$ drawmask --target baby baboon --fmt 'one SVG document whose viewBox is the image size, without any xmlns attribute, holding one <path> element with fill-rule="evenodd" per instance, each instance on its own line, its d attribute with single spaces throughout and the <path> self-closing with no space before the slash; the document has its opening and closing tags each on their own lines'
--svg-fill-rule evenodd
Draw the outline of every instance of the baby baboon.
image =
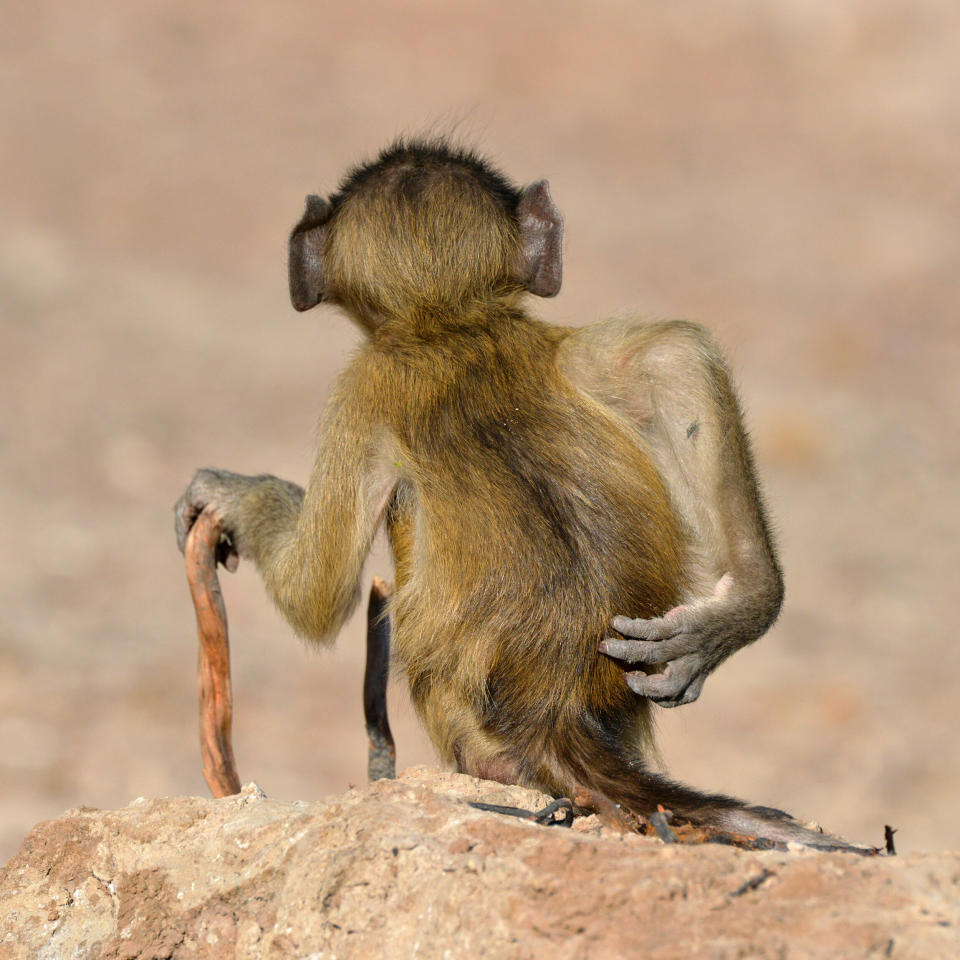
<svg viewBox="0 0 960 960">
<path fill-rule="evenodd" d="M 661 804 L 681 820 L 735 833 L 835 847 L 838 842 L 804 829 L 786 814 L 691 790 L 647 770 L 643 759 L 652 746 L 651 703 L 674 706 L 696 700 L 708 675 L 728 656 L 766 631 L 779 613 L 782 584 L 734 391 L 724 362 L 706 330 L 689 322 L 608 321 L 577 329 L 549 326 L 529 314 L 525 295 L 556 296 L 561 284 L 562 220 L 544 180 L 520 189 L 474 153 L 434 140 L 397 143 L 348 175 L 329 199 L 311 196 L 289 242 L 290 295 L 297 310 L 334 303 L 363 328 L 367 340 L 338 380 L 321 423 L 318 455 L 306 489 L 268 475 L 252 477 L 200 469 L 175 508 L 180 549 L 198 512 L 211 507 L 227 532 L 221 559 L 233 569 L 239 556 L 254 560 L 275 603 L 300 636 L 329 644 L 356 603 L 362 566 L 378 525 L 385 522 L 395 561 L 396 592 L 390 604 L 396 659 L 407 674 L 413 702 L 442 758 L 462 772 L 576 797 L 602 810 L 651 815 Z"/>
</svg>

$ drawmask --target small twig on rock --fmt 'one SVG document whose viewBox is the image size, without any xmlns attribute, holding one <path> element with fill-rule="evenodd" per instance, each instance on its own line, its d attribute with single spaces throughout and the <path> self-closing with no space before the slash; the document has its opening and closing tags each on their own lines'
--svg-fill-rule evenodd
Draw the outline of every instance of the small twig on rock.
<svg viewBox="0 0 960 960">
<path fill-rule="evenodd" d="M 752 890 L 756 890 L 760 886 L 768 879 L 776 875 L 774 871 L 764 868 L 761 873 L 749 879 L 738 888 L 727 896 L 731 898 L 739 897 Z"/>
<path fill-rule="evenodd" d="M 482 803 L 480 802 L 468 801 L 469 806 L 476 809 L 508 816 L 516 817 L 549 826 L 571 827 L 574 819 L 572 800 L 565 798 L 559 798 L 539 811 L 532 811 L 517 807 Z M 560 810 L 565 810 L 563 819 L 555 819 L 554 814 Z"/>
<path fill-rule="evenodd" d="M 895 856 L 896 852 L 894 842 L 894 835 L 898 830 L 888 825 L 885 825 L 884 829 L 885 835 L 885 851 L 887 855 Z"/>
<path fill-rule="evenodd" d="M 571 827 L 574 820 L 573 803 L 569 798 L 558 798 L 539 811 L 535 812 L 530 818 L 536 822 L 550 826 L 557 825 L 565 827 Z M 554 814 L 561 810 L 565 811 L 563 816 L 560 820 L 554 819 Z"/>
<path fill-rule="evenodd" d="M 660 840 L 665 843 L 677 843 L 678 839 L 676 835 L 669 825 L 670 812 L 666 810 L 662 805 L 658 805 L 657 811 L 649 816 L 649 821 L 655 830 Z"/>
</svg>

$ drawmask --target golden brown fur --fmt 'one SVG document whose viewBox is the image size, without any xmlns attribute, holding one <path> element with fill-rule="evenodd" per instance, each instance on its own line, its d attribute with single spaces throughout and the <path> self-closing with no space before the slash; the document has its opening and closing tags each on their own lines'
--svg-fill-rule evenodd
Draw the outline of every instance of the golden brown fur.
<svg viewBox="0 0 960 960">
<path fill-rule="evenodd" d="M 552 296 L 560 286 L 562 222 L 543 180 L 521 190 L 480 159 L 442 142 L 399 143 L 349 175 L 330 199 L 312 197 L 290 240 L 291 297 L 299 310 L 323 301 L 340 305 L 369 336 L 340 378 L 321 424 L 317 459 L 306 491 L 271 476 L 250 478 L 213 470 L 200 471 L 176 507 L 180 542 L 200 509 L 213 505 L 231 538 L 230 550 L 255 560 L 273 599 L 301 637 L 330 642 L 355 603 L 363 561 L 378 526 L 385 521 L 395 558 L 397 589 L 390 608 L 397 660 L 407 674 L 414 703 L 443 759 L 465 772 L 538 786 L 555 794 L 584 795 L 646 815 L 662 803 L 688 819 L 780 839 L 814 840 L 787 817 L 723 797 L 702 795 L 644 770 L 652 745 L 651 698 L 671 706 L 695 699 L 711 669 L 770 625 L 779 610 L 782 588 L 737 403 L 722 358 L 705 331 L 693 324 L 614 321 L 575 330 L 547 326 L 526 311 L 526 293 Z M 610 638 L 615 616 L 622 638 Z"/>
<path fill-rule="evenodd" d="M 516 761 L 523 779 L 557 787 L 549 762 L 551 739 L 568 718 L 616 716 L 638 742 L 647 729 L 648 703 L 630 693 L 617 666 L 595 653 L 615 610 L 628 609 L 651 617 L 666 612 L 679 598 L 683 547 L 658 471 L 615 419 L 575 390 L 557 370 L 555 354 L 563 335 L 507 307 L 486 313 L 468 328 L 443 332 L 443 347 L 416 339 L 382 344 L 378 337 L 360 359 L 386 396 L 414 399 L 385 411 L 398 462 L 398 488 L 386 518 L 397 561 L 397 593 L 392 608 L 396 653 L 409 678 L 414 702 L 443 758 L 466 769 L 506 753 Z"/>
</svg>

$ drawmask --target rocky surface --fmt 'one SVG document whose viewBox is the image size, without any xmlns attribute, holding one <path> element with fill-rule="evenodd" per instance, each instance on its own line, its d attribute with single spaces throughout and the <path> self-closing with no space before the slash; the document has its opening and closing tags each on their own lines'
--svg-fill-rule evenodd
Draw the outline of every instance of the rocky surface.
<svg viewBox="0 0 960 960">
<path fill-rule="evenodd" d="M 224 801 L 198 798 L 138 799 L 120 811 L 77 809 L 35 827 L 0 876 L 0 957 L 7 958 L 291 958 L 396 957 L 596 958 L 617 957 L 945 957 L 960 954 L 960 854 L 865 859 L 835 854 L 748 852 L 717 846 L 671 847 L 640 836 L 617 834 L 590 817 L 577 820 L 572 829 L 549 828 L 470 808 L 466 799 L 539 808 L 548 798 L 529 791 L 415 767 L 394 781 L 382 781 L 313 803 L 270 800 L 254 783 Z"/>
<path fill-rule="evenodd" d="M 30 826 L 80 804 L 116 809 L 135 797 L 204 792 L 196 746 L 195 621 L 171 529 L 170 507 L 199 465 L 305 481 L 310 474 L 314 423 L 359 334 L 330 307 L 297 314 L 287 299 L 285 240 L 308 192 L 329 192 L 345 169 L 400 132 L 454 124 L 521 182 L 547 177 L 568 229 L 562 295 L 531 304 L 543 319 L 572 325 L 626 312 L 703 321 L 726 347 L 738 380 L 787 580 L 787 604 L 773 631 L 720 667 L 694 705 L 660 713 L 662 756 L 676 778 L 818 817 L 843 834 L 866 839 L 890 822 L 903 852 L 960 849 L 960 738 L 952 732 L 960 677 L 960 610 L 956 586 L 960 532 L 960 348 L 957 283 L 960 272 L 960 4 L 943 0 L 686 0 L 682 3 L 338 0 L 273 3 L 36 0 L 3 3 L 0 19 L 0 611 L 0 864 L 13 855 Z M 252 564 L 223 580 L 232 632 L 235 748 L 241 774 L 275 796 L 318 798 L 365 779 L 366 741 L 361 699 L 363 614 L 320 656 L 301 646 L 270 603 Z M 401 685 L 391 692 L 391 719 L 403 767 L 434 759 Z M 366 574 L 393 577 L 385 550 L 379 549 Z"/>
</svg>

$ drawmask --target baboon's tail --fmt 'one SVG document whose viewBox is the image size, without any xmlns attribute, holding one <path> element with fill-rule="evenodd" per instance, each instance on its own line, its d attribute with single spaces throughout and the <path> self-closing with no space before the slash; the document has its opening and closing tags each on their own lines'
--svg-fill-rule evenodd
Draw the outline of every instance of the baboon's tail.
<svg viewBox="0 0 960 960">
<path fill-rule="evenodd" d="M 712 829 L 730 838 L 753 839 L 783 845 L 793 842 L 824 851 L 842 851 L 872 854 L 877 852 L 875 848 L 859 846 L 806 827 L 789 814 L 772 808 L 752 805 L 726 795 L 702 793 L 644 768 L 641 763 L 624 757 L 599 726 L 580 719 L 565 730 L 558 730 L 553 741 L 557 778 L 572 793 L 585 792 L 600 800 L 600 805 L 612 804 L 627 812 L 648 817 L 662 807 L 673 813 L 673 822 Z"/>
</svg>

